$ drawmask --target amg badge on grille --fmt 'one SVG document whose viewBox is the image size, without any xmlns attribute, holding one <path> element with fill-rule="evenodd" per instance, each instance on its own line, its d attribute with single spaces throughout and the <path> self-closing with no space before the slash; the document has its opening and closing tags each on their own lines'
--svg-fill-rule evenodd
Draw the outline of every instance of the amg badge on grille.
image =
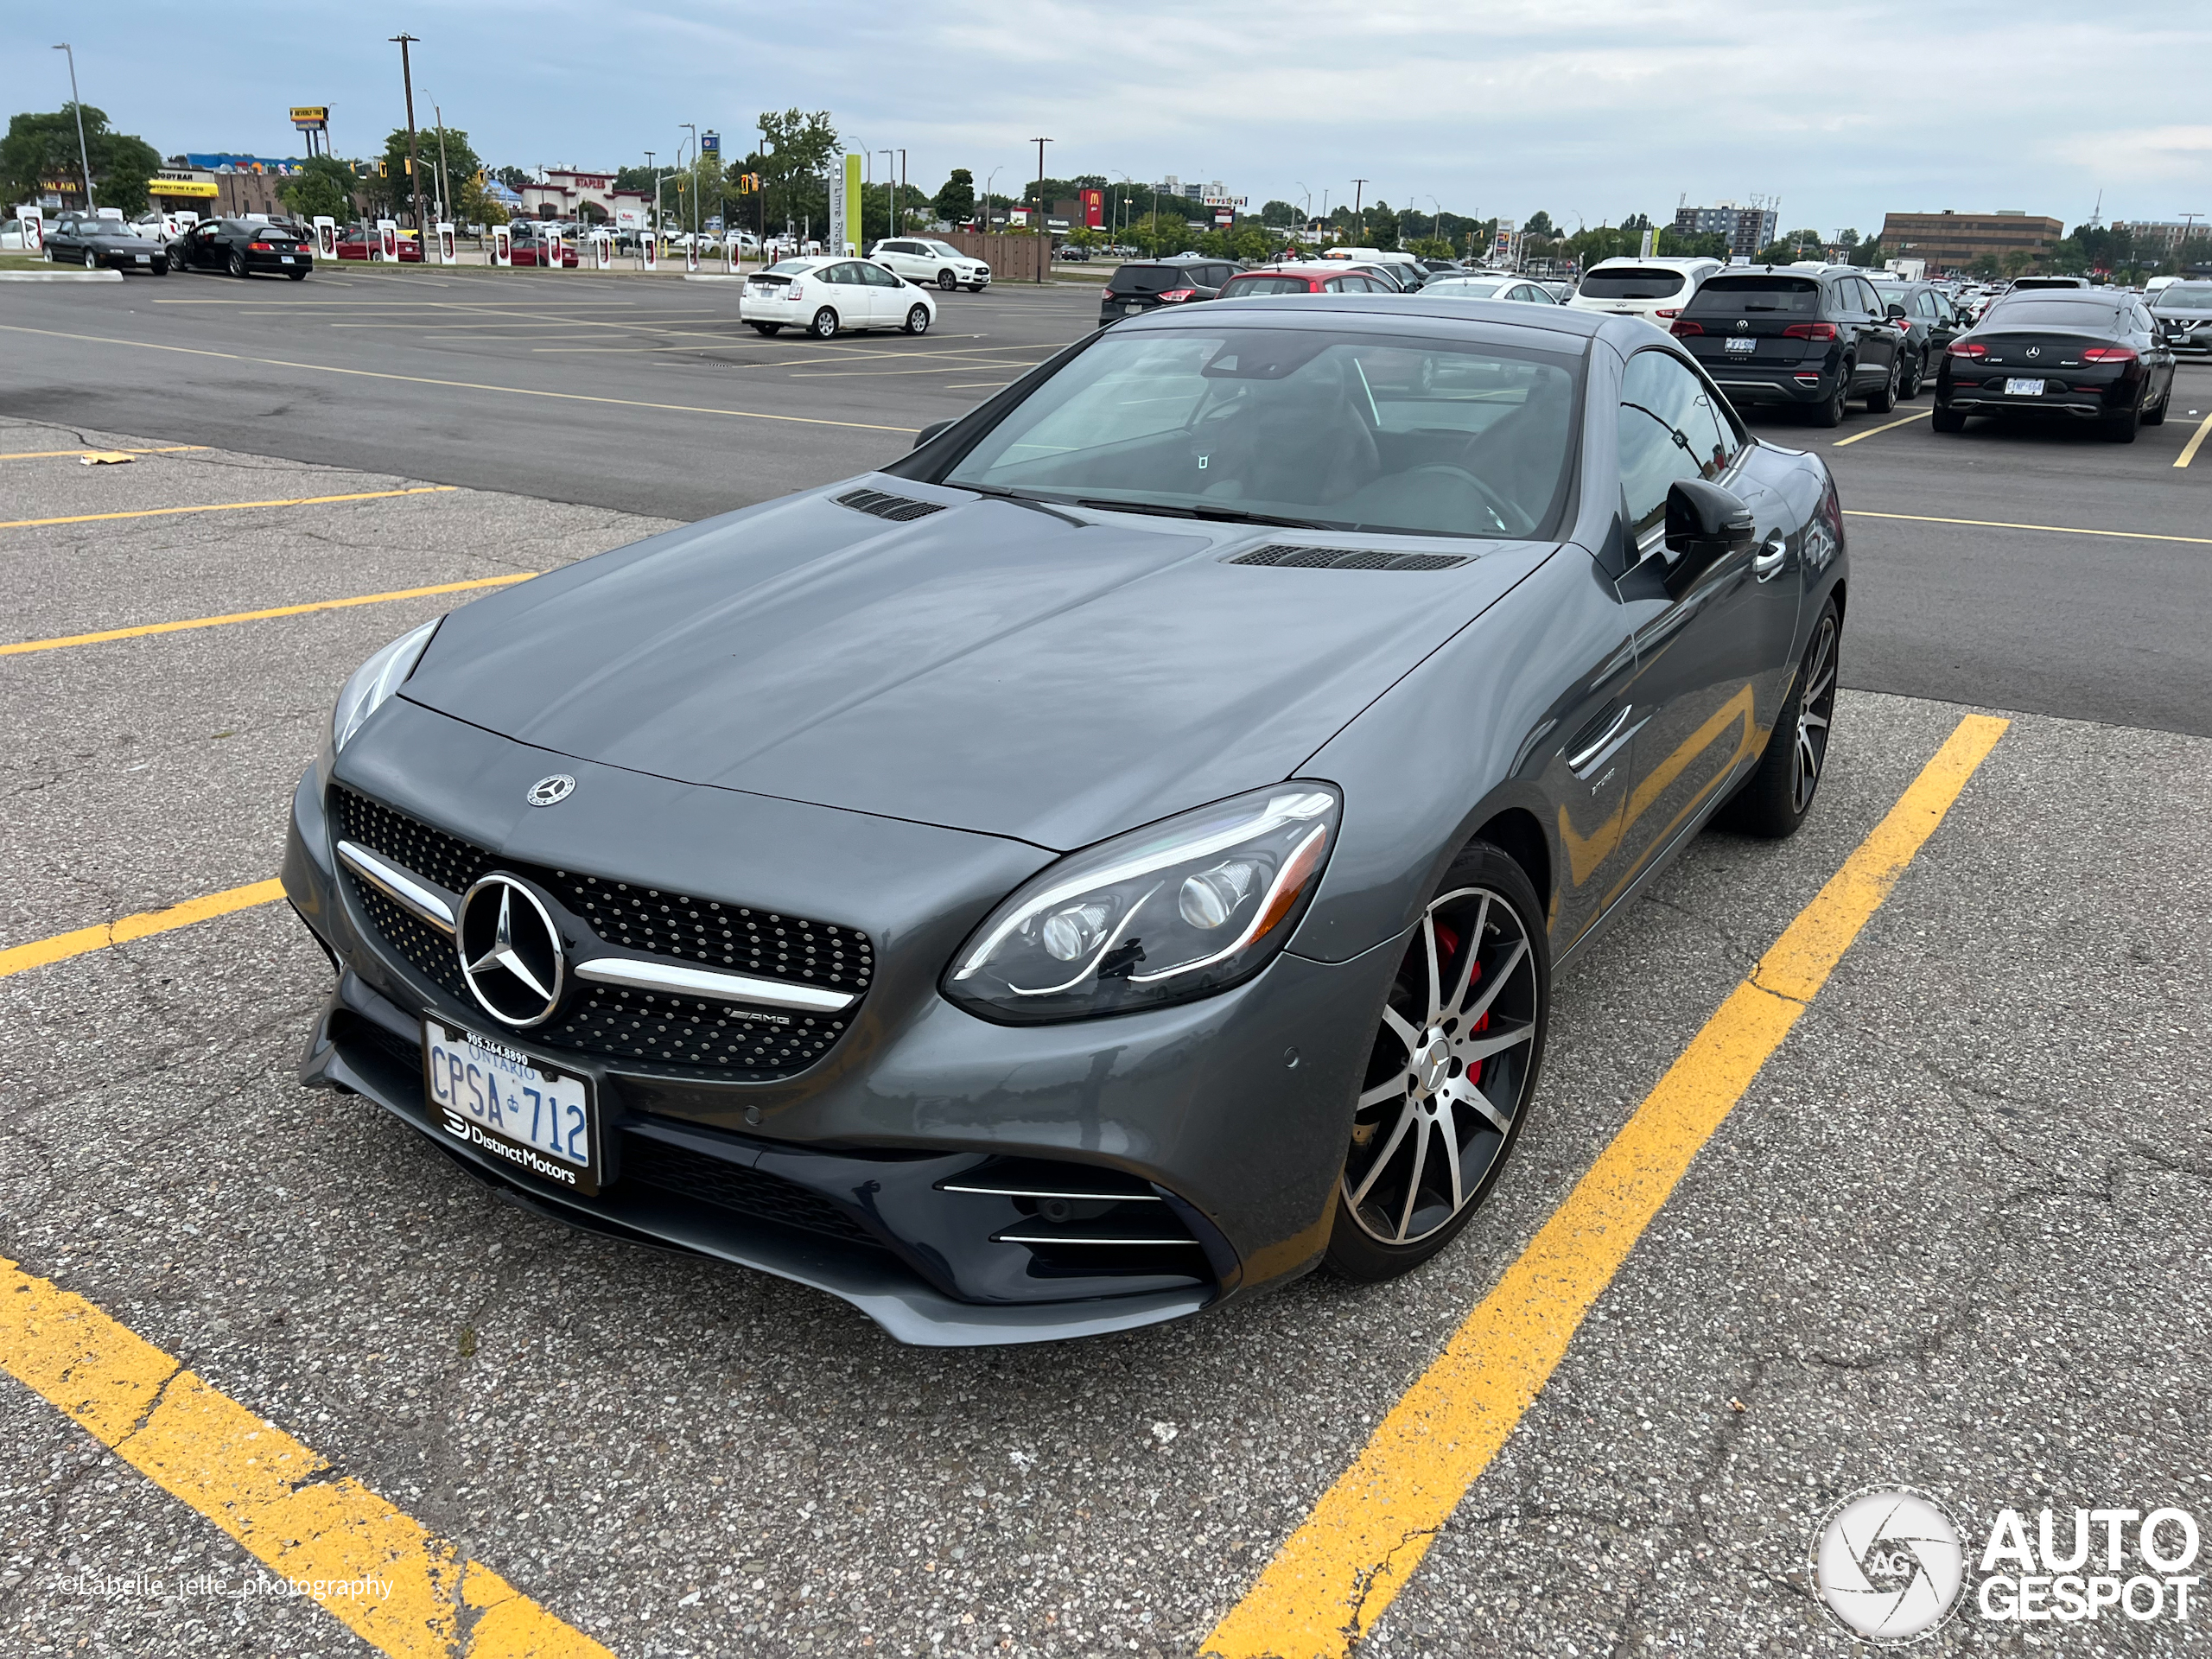
<svg viewBox="0 0 2212 1659">
<path fill-rule="evenodd" d="M 539 780 L 526 791 L 525 798 L 529 804 L 537 807 L 549 807 L 567 798 L 577 786 L 575 778 L 567 774 L 553 774 Z"/>
</svg>

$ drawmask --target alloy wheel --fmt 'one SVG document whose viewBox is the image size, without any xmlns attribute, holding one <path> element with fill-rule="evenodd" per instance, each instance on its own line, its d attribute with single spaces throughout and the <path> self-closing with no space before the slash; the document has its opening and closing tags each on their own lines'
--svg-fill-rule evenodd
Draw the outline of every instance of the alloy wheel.
<svg viewBox="0 0 2212 1659">
<path fill-rule="evenodd" d="M 1503 893 L 1483 886 L 1445 893 L 1428 906 L 1392 987 L 1358 1100 L 1342 1188 L 1345 1206 L 1363 1231 L 1385 1245 L 1414 1245 L 1446 1227 L 1482 1194 L 1511 1139 L 1532 1078 L 1539 1009 L 1535 962 L 1523 918 Z"/>
<path fill-rule="evenodd" d="M 83 266 L 88 270 L 96 270 L 99 267 L 99 261 L 96 253 L 88 249 L 83 255 Z"/>
<path fill-rule="evenodd" d="M 921 335 L 926 333 L 930 325 L 930 316 L 926 307 L 918 303 L 910 308 L 906 321 L 906 332 L 914 335 Z"/>
<path fill-rule="evenodd" d="M 1792 779 L 1792 804 L 1800 816 L 1809 808 L 1821 774 L 1829 737 L 1837 681 L 1836 663 L 1837 627 L 1833 614 L 1823 615 L 1808 654 L 1802 688 L 1798 700 Z"/>
</svg>

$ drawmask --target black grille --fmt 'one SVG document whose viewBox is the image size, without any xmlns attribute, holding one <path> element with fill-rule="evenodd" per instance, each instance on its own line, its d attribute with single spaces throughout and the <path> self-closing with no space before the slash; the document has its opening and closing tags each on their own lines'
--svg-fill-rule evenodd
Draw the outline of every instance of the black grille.
<svg viewBox="0 0 2212 1659">
<path fill-rule="evenodd" d="M 805 1187 L 747 1166 L 729 1162 L 687 1147 L 633 1133 L 624 1137 L 622 1180 L 652 1185 L 766 1221 L 879 1249 L 882 1243 L 834 1203 Z"/>
<path fill-rule="evenodd" d="M 1399 571 L 1434 571 L 1458 567 L 1471 561 L 1464 556 L 1335 549 L 1274 543 L 1236 556 L 1224 562 L 1231 564 L 1349 569 L 1383 569 Z"/>
<path fill-rule="evenodd" d="M 944 510 L 944 504 L 924 501 L 861 488 L 834 499 L 838 504 L 852 509 L 896 522 L 909 522 Z"/>
<path fill-rule="evenodd" d="M 341 786 L 332 790 L 332 809 L 342 835 L 457 893 L 494 867 L 536 878 L 612 946 L 755 976 L 863 995 L 873 975 L 872 946 L 859 931 L 600 878 L 515 864 Z M 532 1043 L 704 1072 L 723 1081 L 766 1081 L 791 1076 L 823 1056 L 849 1027 L 852 1009 L 835 1016 L 742 1008 L 722 1001 L 584 982 L 577 987 L 561 1016 L 529 1033 Z M 402 957 L 458 1001 L 473 1006 L 451 936 L 434 929 L 357 877 L 351 887 L 370 921 Z"/>
</svg>

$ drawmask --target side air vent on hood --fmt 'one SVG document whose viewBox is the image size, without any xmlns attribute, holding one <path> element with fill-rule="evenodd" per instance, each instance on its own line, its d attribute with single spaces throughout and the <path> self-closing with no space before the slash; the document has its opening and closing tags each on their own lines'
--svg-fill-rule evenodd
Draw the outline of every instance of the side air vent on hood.
<svg viewBox="0 0 2212 1659">
<path fill-rule="evenodd" d="M 1459 567 L 1471 561 L 1464 556 L 1335 549 L 1274 543 L 1236 556 L 1224 563 L 1246 565 L 1410 571 L 1433 571 Z"/>
<path fill-rule="evenodd" d="M 900 497 L 874 490 L 861 489 L 835 498 L 838 505 L 895 522 L 908 522 L 943 510 L 944 505 Z"/>
</svg>

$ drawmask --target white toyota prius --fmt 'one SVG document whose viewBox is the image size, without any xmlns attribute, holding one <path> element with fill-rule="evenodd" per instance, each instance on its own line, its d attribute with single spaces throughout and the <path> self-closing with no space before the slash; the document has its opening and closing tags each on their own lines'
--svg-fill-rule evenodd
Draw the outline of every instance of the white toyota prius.
<svg viewBox="0 0 2212 1659">
<path fill-rule="evenodd" d="M 740 299 L 740 317 L 764 335 L 773 335 L 787 327 L 803 328 L 825 340 L 844 329 L 899 328 L 914 336 L 926 334 L 936 319 L 936 302 L 928 292 L 875 264 L 848 257 L 812 257 L 785 259 L 747 277 Z"/>
</svg>

